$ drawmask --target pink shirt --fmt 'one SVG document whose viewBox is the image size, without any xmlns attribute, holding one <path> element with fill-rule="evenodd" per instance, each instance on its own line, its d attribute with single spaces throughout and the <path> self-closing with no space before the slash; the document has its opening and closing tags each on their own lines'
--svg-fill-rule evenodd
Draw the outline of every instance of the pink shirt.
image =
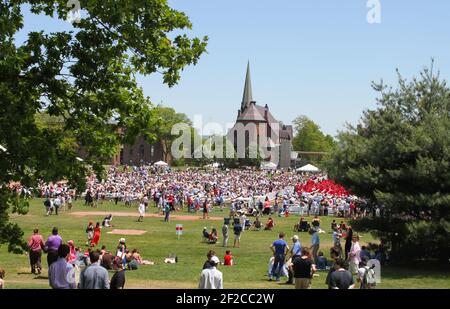
<svg viewBox="0 0 450 309">
<path fill-rule="evenodd" d="M 38 234 L 33 234 L 28 244 L 29 247 L 31 251 L 40 251 L 44 245 L 44 242 L 42 236 Z"/>
<path fill-rule="evenodd" d="M 361 251 L 360 247 L 359 242 L 353 243 L 352 241 L 352 244 L 350 252 L 350 261 L 358 265 L 360 262 L 361 261 L 360 256 L 360 251 Z"/>
</svg>

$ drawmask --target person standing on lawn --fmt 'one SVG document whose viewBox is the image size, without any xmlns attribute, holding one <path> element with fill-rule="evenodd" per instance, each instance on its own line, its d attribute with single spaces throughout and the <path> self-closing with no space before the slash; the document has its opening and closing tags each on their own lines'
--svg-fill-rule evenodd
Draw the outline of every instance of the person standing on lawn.
<svg viewBox="0 0 450 309">
<path fill-rule="evenodd" d="M 54 262 L 58 260 L 58 250 L 62 243 L 63 242 L 61 237 L 58 233 L 58 229 L 59 228 L 55 227 L 52 230 L 52 235 L 48 237 L 47 242 L 46 240 L 45 247 L 47 252 L 47 256 L 48 268 Z"/>
<path fill-rule="evenodd" d="M 33 234 L 30 239 L 28 243 L 28 246 L 30 250 L 29 252 L 29 256 L 31 268 L 31 273 L 33 274 L 37 274 L 37 275 L 41 274 L 42 266 L 41 267 L 42 248 L 44 248 L 45 247 L 43 238 L 39 233 L 38 228 L 34 229 Z"/>
<path fill-rule="evenodd" d="M 269 280 L 272 281 L 272 277 L 275 276 L 276 280 L 276 281 L 280 281 L 282 267 L 283 267 L 286 259 L 286 255 L 289 250 L 289 247 L 286 241 L 284 239 L 285 235 L 284 231 L 279 234 L 279 239 L 273 242 L 270 248 L 271 248 L 272 251 L 274 256 L 274 262 Z"/>
<path fill-rule="evenodd" d="M 91 246 L 93 247 L 98 245 L 100 238 L 101 234 L 100 223 L 98 222 L 97 221 L 96 226 L 94 229 L 93 237 L 91 241 Z"/>
<path fill-rule="evenodd" d="M 317 254 L 320 247 L 320 242 L 319 233 L 317 228 L 313 228 L 311 229 L 310 230 L 311 238 L 311 242 L 312 244 L 310 248 L 311 251 L 312 249 L 313 260 L 314 258 L 314 263 L 317 263 L 317 258 L 318 258 Z"/>
<path fill-rule="evenodd" d="M 226 247 L 228 242 L 229 234 L 229 221 L 225 220 L 224 219 L 224 223 L 222 227 L 223 243 L 223 247 Z"/>
<path fill-rule="evenodd" d="M 165 203 L 164 212 L 165 215 L 164 222 L 169 222 L 169 218 L 171 210 L 171 207 L 169 203 L 167 202 Z"/>
</svg>

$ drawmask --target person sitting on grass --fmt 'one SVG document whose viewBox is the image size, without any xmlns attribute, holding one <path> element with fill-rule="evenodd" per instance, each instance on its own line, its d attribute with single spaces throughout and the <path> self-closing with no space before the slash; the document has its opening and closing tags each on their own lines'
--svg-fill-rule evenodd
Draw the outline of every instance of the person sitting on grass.
<svg viewBox="0 0 450 309">
<path fill-rule="evenodd" d="M 216 252 L 213 250 L 209 250 L 207 253 L 207 259 L 204 264 L 203 267 L 203 269 L 211 268 L 212 266 L 212 264 L 210 262 L 212 257 L 215 256 L 216 256 Z"/>
<path fill-rule="evenodd" d="M 253 230 L 257 231 L 261 231 L 260 230 L 262 226 L 260 219 L 259 221 L 259 216 L 256 216 L 255 222 L 254 220 L 252 227 L 253 227 Z"/>
<path fill-rule="evenodd" d="M 212 228 L 212 230 L 210 234 L 208 236 L 208 243 L 213 244 L 215 244 L 218 240 L 218 234 L 216 229 L 214 228 Z"/>
<path fill-rule="evenodd" d="M 232 254 L 230 250 L 228 250 L 227 249 L 226 254 L 224 257 L 224 265 L 227 266 L 231 266 L 235 265 L 234 263 Z"/>
<path fill-rule="evenodd" d="M 112 222 L 112 214 L 110 214 L 104 218 L 102 222 L 102 226 L 106 228 L 111 227 L 112 227 L 111 220 Z"/>
<path fill-rule="evenodd" d="M 137 249 L 133 249 L 132 252 L 132 258 L 137 261 L 139 265 L 154 265 L 154 262 L 148 260 L 144 260 L 140 254 L 139 250 Z"/>
<path fill-rule="evenodd" d="M 265 230 L 272 230 L 274 226 L 274 222 L 272 218 L 273 217 L 269 217 L 265 227 Z"/>
<path fill-rule="evenodd" d="M 327 260 L 324 256 L 322 251 L 321 250 L 318 254 L 317 263 L 316 261 L 316 266 L 317 270 L 326 270 L 327 266 Z"/>
<path fill-rule="evenodd" d="M 209 239 L 209 233 L 207 229 L 207 227 L 204 227 L 202 232 L 202 236 L 204 241 L 208 241 Z"/>
<path fill-rule="evenodd" d="M 368 250 L 366 246 L 361 246 L 360 256 L 361 260 L 363 257 L 367 257 L 367 260 L 370 260 L 371 259 L 371 255 L 369 250 Z"/>
</svg>

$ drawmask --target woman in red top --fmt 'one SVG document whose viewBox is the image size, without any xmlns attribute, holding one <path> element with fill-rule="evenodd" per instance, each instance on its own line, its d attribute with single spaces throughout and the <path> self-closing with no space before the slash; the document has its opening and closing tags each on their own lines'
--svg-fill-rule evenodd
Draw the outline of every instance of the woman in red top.
<svg viewBox="0 0 450 309">
<path fill-rule="evenodd" d="M 101 233 L 100 227 L 100 223 L 98 222 L 97 221 L 96 226 L 94 229 L 94 233 L 93 238 L 91 242 L 91 246 L 95 246 L 98 245 Z"/>
<path fill-rule="evenodd" d="M 42 248 L 44 248 L 44 244 L 43 237 L 39 234 L 38 229 L 34 229 L 33 234 L 31 238 L 28 243 L 28 246 L 30 250 L 29 254 L 31 269 L 31 273 L 34 274 L 40 274 L 42 269 L 41 264 Z"/>
<path fill-rule="evenodd" d="M 224 265 L 227 266 L 232 266 L 233 264 L 233 255 L 232 257 L 231 252 L 232 251 L 228 250 L 227 249 L 226 254 L 224 257 Z"/>
<path fill-rule="evenodd" d="M 270 215 L 271 210 L 270 207 L 270 202 L 267 196 L 264 203 L 264 207 L 263 214 Z"/>
</svg>

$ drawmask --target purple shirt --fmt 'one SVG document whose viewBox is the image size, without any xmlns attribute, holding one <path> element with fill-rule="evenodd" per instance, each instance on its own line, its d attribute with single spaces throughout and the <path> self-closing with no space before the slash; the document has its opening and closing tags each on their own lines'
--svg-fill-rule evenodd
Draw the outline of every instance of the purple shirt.
<svg viewBox="0 0 450 309">
<path fill-rule="evenodd" d="M 62 243 L 62 239 L 61 236 L 57 235 L 51 235 L 53 236 L 49 236 L 47 240 L 46 245 L 49 251 L 57 251 Z"/>
<path fill-rule="evenodd" d="M 64 258 L 59 258 L 57 261 L 51 264 L 48 271 L 49 283 L 52 288 L 57 289 L 76 289 L 75 277 L 75 273 L 72 265 L 68 263 Z"/>
</svg>

